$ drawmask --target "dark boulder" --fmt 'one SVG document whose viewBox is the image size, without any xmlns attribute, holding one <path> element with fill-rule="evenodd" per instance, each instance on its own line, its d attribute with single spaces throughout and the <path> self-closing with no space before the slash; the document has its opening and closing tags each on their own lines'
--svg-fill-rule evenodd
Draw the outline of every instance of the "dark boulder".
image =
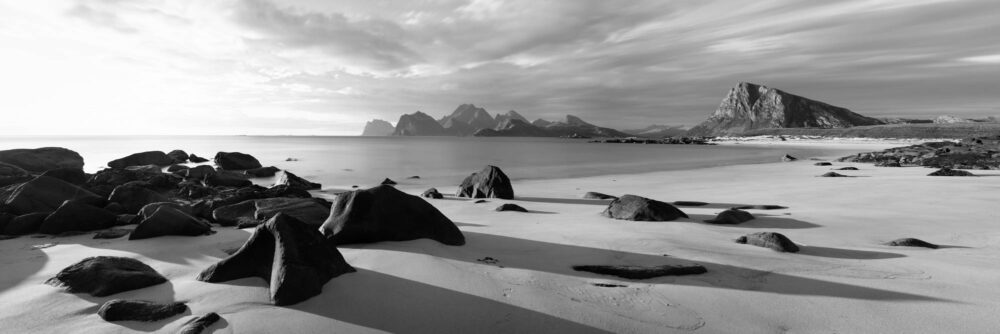
<svg viewBox="0 0 1000 334">
<path fill-rule="evenodd" d="M 0 235 L 5 234 L 6 227 L 16 216 L 8 213 L 0 212 Z"/>
<path fill-rule="evenodd" d="M 398 183 L 388 178 L 386 178 L 379 184 L 384 185 L 397 185 Z"/>
<path fill-rule="evenodd" d="M 147 165 L 162 166 L 166 166 L 174 163 L 174 160 L 162 151 L 148 151 L 146 152 L 134 153 L 134 154 L 108 162 L 108 167 L 115 169 L 123 169 L 130 166 L 142 166 Z"/>
<path fill-rule="evenodd" d="M 5 163 L 19 167 L 29 172 L 40 173 L 53 169 L 62 168 L 69 168 L 82 169 L 84 165 L 84 159 L 76 152 L 68 149 L 56 147 L 46 147 L 34 149 L 20 149 L 4 150 L 0 151 L 0 162 Z"/>
<path fill-rule="evenodd" d="M 758 232 L 745 235 L 736 239 L 736 243 L 745 244 L 772 249 L 772 250 L 780 252 L 799 252 L 799 247 L 785 236 L 779 233 L 771 232 Z"/>
<path fill-rule="evenodd" d="M 274 175 L 281 170 L 273 166 L 268 166 L 270 167 L 265 167 L 250 169 L 244 171 L 245 174 L 251 177 L 270 177 Z"/>
<path fill-rule="evenodd" d="M 832 166 L 832 163 L 828 162 L 818 162 L 813 164 L 816 166 Z"/>
<path fill-rule="evenodd" d="M 31 180 L 33 177 L 29 172 L 17 166 L 0 162 L 0 187 L 21 183 Z"/>
<path fill-rule="evenodd" d="M 528 210 L 516 204 L 508 203 L 504 203 L 496 208 L 495 211 L 508 211 L 525 212 L 529 212 Z"/>
<path fill-rule="evenodd" d="M 682 217 L 688 218 L 687 214 L 670 204 L 655 200 L 634 195 L 625 195 L 612 201 L 602 214 L 611 218 L 638 221 L 671 221 Z"/>
<path fill-rule="evenodd" d="M 381 185 L 365 190 L 356 190 L 339 194 L 335 200 L 329 216 L 320 229 L 323 234 L 336 245 L 355 243 L 368 243 L 384 241 L 403 241 L 424 238 L 432 239 L 448 245 L 464 245 L 465 237 L 452 221 L 434 207 L 419 197 L 410 195 L 387 185 Z"/>
<path fill-rule="evenodd" d="M 919 239 L 913 238 L 900 238 L 886 243 L 886 245 L 891 246 L 921 247 L 933 249 L 939 248 L 939 246 Z"/>
<path fill-rule="evenodd" d="M 253 218 L 256 211 L 256 200 L 252 199 L 237 203 L 223 206 L 213 209 L 211 215 L 213 220 L 217 223 L 223 226 L 240 226 L 257 225 L 261 223 L 261 222 Z"/>
<path fill-rule="evenodd" d="M 436 199 L 441 199 L 443 198 L 443 194 L 442 194 L 435 188 L 430 188 L 422 193 L 420 197 Z"/>
<path fill-rule="evenodd" d="M 81 169 L 77 168 L 59 168 L 55 169 L 49 170 L 40 175 L 45 176 L 56 178 L 64 181 L 71 184 L 79 186 L 85 184 L 89 178 L 87 174 Z"/>
<path fill-rule="evenodd" d="M 167 303 L 158 303 L 150 301 L 138 300 L 128 300 L 114 299 L 106 302 L 98 309 L 98 315 L 104 320 L 109 322 L 120 321 L 156 321 L 166 319 L 183 313 L 187 311 L 187 305 L 181 302 Z"/>
<path fill-rule="evenodd" d="M 218 167 L 219 169 L 226 170 L 244 170 L 260 168 L 263 167 L 256 158 L 248 154 L 237 152 L 218 152 L 214 158 L 214 162 Z"/>
<path fill-rule="evenodd" d="M 308 225 L 317 227 L 321 226 L 329 215 L 330 208 L 324 200 L 316 198 L 268 198 L 251 200 L 217 208 L 212 213 L 213 219 L 218 223 L 224 226 L 236 225 L 240 228 L 252 227 L 263 223 L 280 213 L 290 216 Z"/>
<path fill-rule="evenodd" d="M 212 226 L 179 210 L 169 206 L 162 206 L 158 208 L 147 218 L 142 219 L 133 232 L 129 235 L 129 240 L 136 240 L 170 235 L 183 236 L 197 236 L 209 234 Z"/>
<path fill-rule="evenodd" d="M 689 265 L 672 265 L 650 266 L 609 265 L 576 265 L 572 267 L 574 270 L 594 273 L 604 275 L 608 275 L 620 277 L 628 279 L 647 279 L 665 276 L 672 276 L 693 275 L 706 273 L 707 269 L 703 266 L 695 264 Z"/>
<path fill-rule="evenodd" d="M 886 161 L 882 161 L 876 162 L 874 166 L 879 167 L 902 167 L 901 163 L 899 161 L 885 160 Z"/>
<path fill-rule="evenodd" d="M 197 279 L 201 281 L 213 283 L 224 282 L 247 277 L 260 277 L 269 283 L 271 301 L 276 305 L 289 305 L 301 302 L 321 293 L 323 285 L 336 276 L 356 271 L 345 260 L 337 249 L 325 241 L 323 237 L 315 228 L 287 215 L 279 214 L 258 227 L 242 247 L 233 254 L 201 272 Z"/>
<path fill-rule="evenodd" d="M 148 218 L 157 210 L 161 207 L 170 207 L 178 210 L 186 214 L 191 215 L 193 214 L 192 208 L 188 205 L 180 203 L 174 202 L 154 202 L 156 203 L 151 203 L 144 206 L 140 209 L 137 215 L 143 219 Z"/>
<path fill-rule="evenodd" d="M 501 169 L 495 166 L 489 165 L 478 172 L 472 174 L 462 181 L 457 194 L 458 197 L 481 198 L 491 198 L 514 199 L 514 192 L 512 186 L 508 177 Z"/>
<path fill-rule="evenodd" d="M 848 170 L 855 171 L 859 170 L 858 168 L 854 167 L 844 167 L 836 169 L 839 170 Z"/>
<path fill-rule="evenodd" d="M 613 200 L 618 198 L 618 197 L 601 193 L 599 192 L 588 192 L 583 195 L 584 200 L 585 199 L 595 199 L 606 200 L 608 199 Z"/>
<path fill-rule="evenodd" d="M 3 202 L 11 213 L 21 214 L 46 211 L 52 212 L 67 200 L 80 200 L 84 202 L 103 206 L 104 199 L 80 187 L 71 184 L 59 179 L 45 176 L 39 176 L 14 188 Z"/>
<path fill-rule="evenodd" d="M 796 161 L 799 159 L 790 155 L 786 154 L 780 159 L 784 162 L 789 162 Z"/>
<path fill-rule="evenodd" d="M 278 174 L 275 186 L 286 185 L 290 187 L 296 189 L 307 190 L 320 189 L 322 184 L 311 182 L 300 177 L 286 170 Z"/>
<path fill-rule="evenodd" d="M 165 154 L 169 157 L 175 162 L 173 163 L 182 163 L 186 162 L 189 158 L 189 156 L 185 151 L 181 150 L 173 150 Z"/>
<path fill-rule="evenodd" d="M 121 292 L 139 289 L 167 282 L 166 278 L 147 265 L 135 259 L 123 257 L 99 256 L 87 258 L 62 270 L 45 283 L 58 287 L 65 287 L 69 293 L 87 293 L 93 296 L 100 297 L 108 296 Z"/>
<path fill-rule="evenodd" d="M 977 176 L 972 173 L 967 171 L 948 168 L 942 168 L 927 175 L 930 176 Z"/>
<path fill-rule="evenodd" d="M 189 161 L 192 163 L 201 163 L 210 161 L 208 159 L 197 156 L 194 154 L 190 154 L 188 160 Z"/>
<path fill-rule="evenodd" d="M 756 218 L 748 212 L 741 210 L 732 208 L 721 212 L 717 215 L 715 219 L 705 220 L 706 223 L 715 224 L 739 224 Z"/>
<path fill-rule="evenodd" d="M 211 166 L 207 165 L 200 165 L 186 169 L 176 172 L 176 174 L 183 177 L 187 179 L 193 179 L 200 180 L 217 173 L 216 169 Z"/>
<path fill-rule="evenodd" d="M 178 164 L 174 164 L 167 167 L 166 171 L 170 173 L 175 173 L 184 170 L 189 169 L 190 167 L 183 165 Z"/>
<path fill-rule="evenodd" d="M 36 212 L 13 217 L 6 225 L 3 234 L 10 235 L 22 235 L 34 233 L 38 231 L 45 219 L 51 212 Z"/>
<path fill-rule="evenodd" d="M 179 332 L 179 334 L 200 334 L 206 329 L 211 326 L 215 323 L 222 319 L 216 312 L 212 312 L 202 316 L 198 317 L 190 320 L 183 326 Z"/>
<path fill-rule="evenodd" d="M 289 197 L 290 198 L 311 198 L 312 196 L 308 191 L 304 189 L 296 188 L 286 184 L 287 185 L 276 185 L 266 189 L 261 192 L 260 197 L 263 198 Z"/>
<path fill-rule="evenodd" d="M 137 172 L 141 174 L 150 175 L 150 176 L 163 174 L 162 167 L 157 165 L 148 164 L 146 165 L 137 165 L 127 166 L 122 169 L 130 171 Z"/>
<path fill-rule="evenodd" d="M 832 171 L 830 172 L 825 173 L 821 175 L 819 176 L 821 177 L 849 177 L 849 176 L 841 174 Z"/>
<path fill-rule="evenodd" d="M 143 207 L 151 203 L 170 201 L 167 197 L 145 187 L 148 185 L 141 182 L 130 182 L 116 187 L 107 200 L 121 204 L 124 209 L 124 213 L 134 214 L 139 212 Z"/>
<path fill-rule="evenodd" d="M 245 174 L 225 170 L 221 170 L 216 173 L 207 175 L 204 179 L 206 185 L 214 187 L 246 187 L 253 184 L 247 177 Z"/>
<path fill-rule="evenodd" d="M 137 224 L 141 220 L 137 215 L 133 214 L 118 214 L 116 219 L 115 226 L 121 226 Z"/>
<path fill-rule="evenodd" d="M 117 215 L 104 209 L 74 200 L 67 200 L 58 208 L 54 212 L 47 216 L 39 228 L 39 233 L 50 234 L 58 234 L 71 231 L 90 231 L 104 229 L 114 226 L 117 219 Z"/>
</svg>

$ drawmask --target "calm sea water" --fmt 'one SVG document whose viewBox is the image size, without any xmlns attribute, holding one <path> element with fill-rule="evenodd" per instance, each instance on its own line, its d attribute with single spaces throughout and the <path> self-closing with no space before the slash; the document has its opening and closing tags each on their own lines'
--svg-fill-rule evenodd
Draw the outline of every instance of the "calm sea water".
<svg viewBox="0 0 1000 334">
<path fill-rule="evenodd" d="M 352 185 L 369 186 L 377 184 L 388 177 L 404 185 L 458 185 L 464 177 L 488 164 L 499 166 L 513 179 L 543 179 L 660 171 L 776 161 L 785 153 L 801 157 L 843 155 L 854 153 L 846 150 L 745 145 L 722 145 L 718 146 L 588 143 L 584 140 L 548 138 L 412 137 L 287 137 L 265 136 L 90 136 L 86 137 L 0 137 L 0 149 L 31 148 L 50 146 L 65 147 L 79 152 L 85 159 L 85 170 L 93 172 L 105 167 L 108 161 L 141 151 L 180 149 L 210 159 L 219 151 L 237 151 L 252 154 L 265 166 L 273 165 L 322 184 L 327 188 L 348 188 Z M 406 179 L 413 175 L 421 176 L 419 181 Z M 292 157 L 299 161 L 285 161 Z"/>
</svg>

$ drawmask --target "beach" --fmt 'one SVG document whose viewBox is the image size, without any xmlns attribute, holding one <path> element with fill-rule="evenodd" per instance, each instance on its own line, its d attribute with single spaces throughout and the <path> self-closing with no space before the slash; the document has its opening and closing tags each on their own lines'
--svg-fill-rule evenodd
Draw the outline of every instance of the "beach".
<svg viewBox="0 0 1000 334">
<path fill-rule="evenodd" d="M 214 227 L 216 234 L 196 237 L 168 236 L 144 240 L 94 239 L 92 233 L 66 237 L 28 236 L 0 241 L 0 260 L 5 268 L 0 287 L 0 320 L 6 332 L 99 332 L 103 333 L 174 332 L 197 315 L 215 311 L 223 318 L 204 332 L 222 333 L 327 332 L 488 333 L 534 332 L 699 333 L 835 333 L 990 332 L 1000 327 L 995 315 L 1000 307 L 1000 293 L 991 288 L 1000 282 L 1000 236 L 996 193 L 1000 186 L 1000 171 L 976 171 L 977 178 L 928 177 L 929 168 L 878 168 L 871 165 L 833 162 L 833 166 L 815 166 L 816 159 L 830 161 L 837 156 L 801 156 L 799 161 L 781 163 L 778 155 L 775 162 L 640 173 L 513 181 L 515 200 L 487 199 L 484 204 L 452 196 L 455 184 L 438 184 L 422 179 L 398 180 L 397 188 L 414 195 L 436 186 L 446 198 L 426 200 L 457 224 L 467 240 L 464 246 L 450 246 L 426 239 L 340 246 L 339 250 L 357 271 L 337 277 L 325 284 L 320 295 L 287 307 L 270 305 L 265 280 L 248 278 L 217 284 L 195 280 L 199 273 L 245 242 L 253 228 Z M 102 298 L 70 293 L 42 283 L 70 264 L 98 254 L 138 258 L 168 278 L 170 282 Z M 614 195 L 634 194 L 666 202 L 697 201 L 710 203 L 700 207 L 678 207 L 691 217 L 669 222 L 620 221 L 600 215 L 610 201 L 581 199 L 588 190 Z M 187 302 L 188 312 L 157 322 L 105 322 L 95 312 L 103 302 L 115 298 Z M 707 268 L 707 274 L 635 280 L 574 271 L 572 265 L 657 265 L 697 263 Z M 767 231 L 784 234 L 801 247 L 800 253 L 783 253 L 733 242 L 744 234 Z M 786 209 L 749 210 L 757 219 L 738 225 L 712 225 L 701 222 L 728 208 L 745 205 L 780 205 Z M 887 241 L 910 236 L 942 245 L 939 249 L 884 246 Z M 890 147 L 895 143 L 827 143 L 828 148 L 861 152 Z M 854 178 L 822 178 L 816 176 L 842 166 L 858 166 L 858 171 L 842 171 Z M 515 203 L 530 210 L 526 213 L 493 211 L 502 203 Z M 334 190 L 313 193 L 332 200 Z"/>
</svg>

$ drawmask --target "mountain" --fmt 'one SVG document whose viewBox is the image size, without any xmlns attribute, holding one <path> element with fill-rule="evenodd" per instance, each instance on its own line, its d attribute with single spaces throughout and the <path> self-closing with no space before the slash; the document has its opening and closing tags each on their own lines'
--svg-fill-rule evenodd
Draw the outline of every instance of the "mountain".
<svg viewBox="0 0 1000 334">
<path fill-rule="evenodd" d="M 530 123 L 533 125 L 539 127 L 543 127 L 547 126 L 552 123 L 552 122 L 542 119 L 537 119 L 534 121 Z"/>
<path fill-rule="evenodd" d="M 496 137 L 500 136 L 511 137 L 548 137 L 552 136 L 549 132 L 542 128 L 537 127 L 522 119 L 508 118 L 500 122 L 495 129 L 480 129 L 475 132 L 474 136 L 485 137 Z"/>
<path fill-rule="evenodd" d="M 511 119 L 516 119 L 524 122 L 525 123 L 530 123 L 527 119 L 515 111 L 511 110 L 504 114 L 497 114 L 495 120 L 498 126 L 506 120 Z"/>
<path fill-rule="evenodd" d="M 494 136 L 517 137 L 626 137 L 630 135 L 613 129 L 600 127 L 591 124 L 584 121 L 578 117 L 571 115 L 567 115 L 564 121 L 550 122 L 541 120 L 537 120 L 531 124 L 519 119 L 509 119 L 492 130 L 480 130 L 475 133 L 475 136 Z M 544 126 L 538 126 L 534 124 L 547 124 Z"/>
<path fill-rule="evenodd" d="M 367 123 L 363 131 L 362 136 L 388 136 L 393 134 L 395 127 L 390 123 L 386 121 L 379 119 L 375 119 Z"/>
<path fill-rule="evenodd" d="M 716 111 L 704 122 L 688 131 L 689 136 L 711 136 L 738 135 L 749 130 L 771 128 L 845 128 L 855 126 L 884 124 L 876 119 L 863 116 L 844 108 L 838 107 L 753 83 L 741 82 L 729 92 Z"/>
<path fill-rule="evenodd" d="M 442 136 L 449 135 L 445 128 L 430 116 L 424 113 L 418 111 L 412 114 L 405 114 L 401 116 L 392 135 L 397 136 Z"/>
<path fill-rule="evenodd" d="M 469 125 L 474 129 L 493 128 L 497 125 L 497 121 L 483 108 L 477 107 L 472 104 L 462 104 L 450 115 L 442 118 L 439 122 L 443 127 L 450 121 L 458 121 Z"/>
<path fill-rule="evenodd" d="M 473 134 L 478 129 L 469 124 L 465 123 L 454 118 L 448 118 L 443 118 L 444 122 L 442 125 L 443 127 L 449 135 L 460 136 L 468 136 Z"/>
<path fill-rule="evenodd" d="M 638 129 L 623 130 L 621 131 L 631 135 L 644 137 L 655 138 L 671 137 L 684 136 L 688 130 L 683 126 L 655 125 L 651 125 L 644 128 Z"/>
</svg>

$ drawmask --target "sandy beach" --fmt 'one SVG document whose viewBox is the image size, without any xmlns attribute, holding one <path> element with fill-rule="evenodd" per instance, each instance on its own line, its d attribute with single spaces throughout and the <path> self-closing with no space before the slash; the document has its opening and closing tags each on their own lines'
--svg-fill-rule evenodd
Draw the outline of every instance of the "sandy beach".
<svg viewBox="0 0 1000 334">
<path fill-rule="evenodd" d="M 995 193 L 1000 187 L 1000 171 L 976 171 L 978 178 L 927 177 L 928 168 L 876 168 L 869 164 L 812 165 L 817 161 L 805 160 L 638 174 L 514 182 L 516 200 L 488 199 L 485 204 L 451 196 L 427 200 L 455 222 L 466 236 L 466 246 L 448 246 L 428 239 L 343 246 L 339 249 L 357 272 L 334 278 L 324 286 L 322 294 L 287 308 L 270 305 L 266 283 L 258 278 L 241 279 L 218 285 L 195 280 L 200 271 L 227 256 L 224 250 L 240 247 L 253 230 L 218 227 L 215 235 L 195 237 L 169 236 L 143 240 L 95 240 L 92 233 L 69 237 L 25 236 L 0 242 L 3 275 L 0 284 L 0 319 L 4 332 L 95 333 L 175 332 L 193 316 L 215 311 L 224 318 L 205 332 L 248 333 L 303 332 L 510 333 L 514 332 L 721 333 L 895 333 L 940 332 L 985 333 L 999 328 L 1000 293 L 991 288 L 1000 282 L 1000 237 Z M 66 266 L 96 254 L 138 258 L 168 278 L 170 282 L 103 298 L 69 293 L 42 283 Z M 711 203 L 701 207 L 679 207 L 691 217 L 671 222 L 643 222 L 616 220 L 599 215 L 609 201 L 580 199 L 587 190 L 616 195 L 633 194 L 664 201 L 699 201 Z M 95 314 L 100 304 L 113 298 L 187 302 L 187 313 L 158 322 L 105 322 Z M 572 264 L 655 265 L 694 263 L 704 265 L 707 274 L 634 280 L 574 271 Z M 740 235 L 766 231 L 783 233 L 803 249 L 798 253 L 782 253 L 732 242 Z M 788 207 L 776 210 L 748 210 L 758 218 L 736 226 L 702 224 L 729 206 L 766 204 Z M 911 236 L 942 245 L 940 249 L 883 246 L 885 241 Z M 422 184 L 420 179 L 402 181 L 398 188 L 414 195 L 433 185 L 450 195 L 453 185 Z M 856 178 L 819 178 L 820 174 L 840 166 L 857 166 L 859 171 L 843 171 Z M 501 203 L 515 203 L 529 209 L 529 213 L 493 211 Z M 860 152 L 888 144 L 871 143 L 854 147 Z"/>
</svg>

